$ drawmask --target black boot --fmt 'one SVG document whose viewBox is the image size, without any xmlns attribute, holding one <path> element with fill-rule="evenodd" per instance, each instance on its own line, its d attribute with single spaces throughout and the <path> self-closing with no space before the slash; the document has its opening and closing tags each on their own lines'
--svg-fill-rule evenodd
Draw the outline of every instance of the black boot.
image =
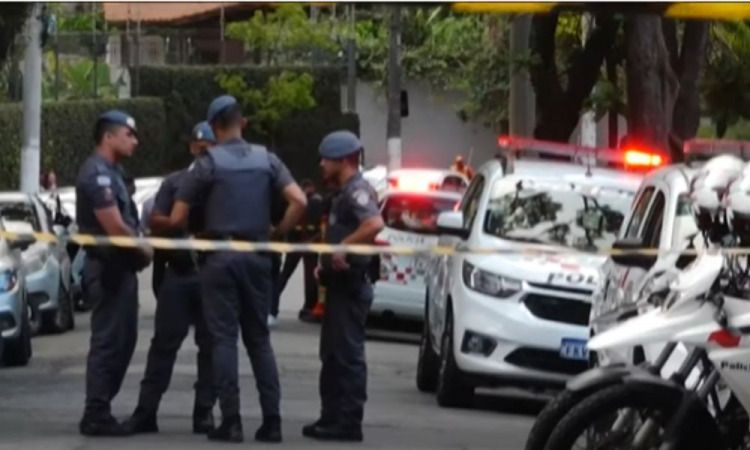
<svg viewBox="0 0 750 450">
<path fill-rule="evenodd" d="M 215 424 L 214 419 L 212 408 L 200 408 L 196 407 L 193 412 L 193 434 L 206 434 L 214 429 Z"/>
<path fill-rule="evenodd" d="M 305 425 L 302 430 L 303 436 L 312 438 L 315 437 L 315 430 L 319 427 L 323 427 L 332 425 L 336 423 L 336 420 L 332 417 L 327 417 L 326 415 L 322 415 L 317 421 L 311 424 Z"/>
<path fill-rule="evenodd" d="M 281 418 L 278 416 L 265 416 L 262 424 L 255 434 L 255 440 L 260 442 L 275 443 L 279 443 L 282 441 L 281 424 Z"/>
<path fill-rule="evenodd" d="M 364 439 L 360 425 L 348 424 L 339 424 L 332 424 L 314 425 L 310 428 L 303 429 L 303 434 L 308 437 L 320 440 L 340 441 L 351 442 L 360 442 Z"/>
<path fill-rule="evenodd" d="M 218 441 L 240 443 L 244 441 L 244 436 L 242 426 L 241 417 L 237 414 L 223 419 L 219 427 L 212 430 L 207 433 L 208 439 L 212 441 Z"/>
<path fill-rule="evenodd" d="M 110 415 L 99 418 L 87 417 L 84 416 L 79 425 L 80 434 L 87 436 L 118 437 L 129 436 L 133 434 L 131 427 L 125 424 L 120 424 L 115 418 Z"/>
<path fill-rule="evenodd" d="M 143 407 L 138 406 L 132 415 L 123 425 L 130 428 L 131 432 L 135 434 L 150 433 L 156 433 L 159 431 L 157 422 L 156 411 L 147 409 Z"/>
</svg>

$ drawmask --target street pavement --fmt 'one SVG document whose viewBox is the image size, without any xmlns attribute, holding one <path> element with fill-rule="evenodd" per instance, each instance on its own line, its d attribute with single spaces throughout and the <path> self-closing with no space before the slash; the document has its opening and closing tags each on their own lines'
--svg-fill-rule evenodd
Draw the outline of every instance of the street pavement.
<svg viewBox="0 0 750 450">
<path fill-rule="evenodd" d="M 281 375 L 284 448 L 441 449 L 490 449 L 521 450 L 535 415 L 543 405 L 543 399 L 518 392 L 480 392 L 472 409 L 444 409 L 437 406 L 433 395 L 422 394 L 416 389 L 414 379 L 418 351 L 417 336 L 389 330 L 373 330 L 367 345 L 369 372 L 369 400 L 366 407 L 365 440 L 362 444 L 334 444 L 311 441 L 301 436 L 301 426 L 316 418 L 319 408 L 317 385 L 320 364 L 317 357 L 319 325 L 299 323 L 295 318 L 302 301 L 301 270 L 297 270 L 282 298 L 280 324 L 273 332 L 273 342 Z M 159 418 L 160 433 L 126 438 L 84 438 L 77 433 L 84 400 L 84 377 L 89 334 L 88 314 L 78 314 L 76 330 L 59 336 L 43 336 L 33 339 L 34 355 L 28 368 L 0 368 L 0 449 L 99 449 L 114 450 L 138 447 L 142 449 L 191 449 L 212 448 L 220 445 L 190 433 L 196 350 L 190 336 L 179 354 L 172 383 L 162 402 Z M 139 386 L 153 329 L 154 299 L 150 291 L 150 270 L 145 270 L 140 280 L 141 318 L 138 346 L 122 390 L 113 403 L 113 411 L 118 418 L 129 415 L 136 405 Z M 279 446 L 256 444 L 252 439 L 261 417 L 251 368 L 245 353 L 241 350 L 240 359 L 242 412 L 247 445 L 259 448 Z"/>
</svg>

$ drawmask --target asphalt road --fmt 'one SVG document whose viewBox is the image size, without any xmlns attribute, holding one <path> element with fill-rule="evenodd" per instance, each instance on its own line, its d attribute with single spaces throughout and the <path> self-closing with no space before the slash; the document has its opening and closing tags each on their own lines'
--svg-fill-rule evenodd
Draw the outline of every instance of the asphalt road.
<svg viewBox="0 0 750 450">
<path fill-rule="evenodd" d="M 419 393 L 414 385 L 415 366 L 418 350 L 414 335 L 386 330 L 373 331 L 367 346 L 369 369 L 369 399 L 366 410 L 364 443 L 355 445 L 320 443 L 303 438 L 300 432 L 302 426 L 316 417 L 319 410 L 317 387 L 319 364 L 317 357 L 318 326 L 297 322 L 296 313 L 301 304 L 301 276 L 299 270 L 282 298 L 280 325 L 273 332 L 273 340 L 281 375 L 284 448 L 299 449 L 305 448 L 430 449 L 522 449 L 535 415 L 543 405 L 540 398 L 512 392 L 480 392 L 472 409 L 456 410 L 438 408 L 433 396 Z M 84 438 L 78 434 L 78 423 L 83 407 L 85 362 L 89 333 L 88 315 L 78 314 L 76 331 L 58 336 L 42 336 L 34 339 L 34 356 L 28 368 L 0 368 L 0 449 L 130 449 L 137 445 L 140 449 L 195 449 L 216 447 L 201 436 L 190 434 L 196 352 L 191 340 L 187 340 L 180 353 L 171 386 L 163 401 L 159 418 L 160 434 L 125 438 Z M 153 326 L 154 299 L 150 292 L 150 273 L 146 270 L 141 278 L 141 320 L 138 346 L 122 390 L 113 404 L 113 413 L 124 418 L 134 410 Z M 243 351 L 241 357 L 241 396 L 246 445 L 265 447 L 251 440 L 261 418 L 251 368 Z"/>
</svg>

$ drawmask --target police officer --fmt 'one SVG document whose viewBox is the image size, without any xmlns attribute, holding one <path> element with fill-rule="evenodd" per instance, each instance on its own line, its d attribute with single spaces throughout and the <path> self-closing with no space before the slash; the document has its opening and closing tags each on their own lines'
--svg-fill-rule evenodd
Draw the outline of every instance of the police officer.
<svg viewBox="0 0 750 450">
<path fill-rule="evenodd" d="M 271 237 L 270 209 L 273 190 L 281 191 L 288 204 L 283 218 L 273 232 L 273 237 L 284 235 L 291 230 L 304 212 L 306 204 L 305 196 L 284 164 L 264 147 L 247 143 L 241 133 L 247 122 L 237 101 L 232 96 L 220 96 L 210 104 L 207 116 L 219 144 L 208 151 L 208 157 L 199 158 L 186 175 L 178 190 L 171 217 L 172 225 L 184 224 L 187 220 L 190 206 L 203 206 L 205 210 L 204 234 L 206 238 L 218 240 L 268 241 Z M 237 341 L 239 328 L 253 368 L 263 416 L 263 423 L 254 436 L 256 440 L 267 442 L 281 442 L 280 391 L 278 374 L 267 322 L 272 295 L 271 262 L 269 255 L 259 253 L 218 251 L 207 254 L 201 270 L 205 314 L 213 342 L 213 365 L 215 386 L 222 414 L 221 425 L 207 435 L 210 440 L 240 442 L 244 440 L 239 405 Z"/>
<path fill-rule="evenodd" d="M 321 256 L 318 272 L 320 280 L 327 288 L 326 309 L 323 319 L 320 342 L 320 355 L 322 366 L 319 386 L 322 406 L 320 420 L 303 428 L 303 435 L 312 438 L 330 440 L 359 441 L 363 439 L 361 426 L 366 398 L 365 322 L 373 299 L 369 256 L 335 254 Z M 325 237 L 326 242 L 336 244 L 372 244 L 384 225 L 379 213 L 375 191 L 362 176 L 358 169 L 362 145 L 352 132 L 338 131 L 325 136 L 319 148 L 324 179 L 338 188 L 332 198 Z"/>
<path fill-rule="evenodd" d="M 92 305 L 90 347 L 87 364 L 85 410 L 80 425 L 81 434 L 93 436 L 118 436 L 130 434 L 129 427 L 119 423 L 111 414 L 110 403 L 119 391 L 136 346 L 138 327 L 138 286 L 137 273 L 149 264 L 152 253 L 151 249 L 128 249 L 113 247 L 91 247 L 86 249 L 82 280 L 83 290 L 87 302 Z M 100 116 L 95 125 L 94 135 L 96 146 L 94 153 L 85 161 L 79 171 L 76 183 L 76 218 L 80 233 L 87 234 L 117 236 L 136 236 L 138 220 L 126 187 L 119 161 L 132 155 L 138 143 L 135 121 L 129 114 L 114 109 Z"/>
<path fill-rule="evenodd" d="M 215 403 L 212 377 L 211 340 L 203 314 L 196 252 L 189 251 L 159 250 L 166 267 L 162 280 L 155 281 L 158 292 L 155 319 L 155 329 L 142 382 L 138 405 L 129 422 L 136 433 L 158 432 L 157 412 L 160 401 L 169 386 L 177 354 L 189 330 L 191 323 L 195 326 L 195 341 L 198 347 L 197 369 L 198 379 L 195 385 L 195 397 L 193 413 L 193 433 L 205 434 L 214 428 L 212 409 Z M 150 220 L 150 227 L 155 236 L 185 238 L 186 234 L 182 230 L 170 228 L 169 219 L 178 187 L 188 169 L 170 174 L 164 179 L 156 196 Z M 216 142 L 213 133 L 207 122 L 202 122 L 194 127 L 190 147 L 191 153 L 196 157 L 204 152 Z M 190 212 L 189 231 L 196 231 L 202 218 L 198 208 Z"/>
</svg>

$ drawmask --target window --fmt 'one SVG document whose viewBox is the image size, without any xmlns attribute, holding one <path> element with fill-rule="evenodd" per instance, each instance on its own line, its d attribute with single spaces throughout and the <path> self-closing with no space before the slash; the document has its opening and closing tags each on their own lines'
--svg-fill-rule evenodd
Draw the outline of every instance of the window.
<svg viewBox="0 0 750 450">
<path fill-rule="evenodd" d="M 381 213 L 386 226 L 398 230 L 423 234 L 435 234 L 437 230 L 437 217 L 441 212 L 453 210 L 457 202 L 456 200 L 416 194 L 396 194 L 388 197 L 385 201 Z"/>
<path fill-rule="evenodd" d="M 485 183 L 484 177 L 478 174 L 473 180 L 468 189 L 461 203 L 460 207 L 463 214 L 464 226 L 465 229 L 470 229 L 474 222 L 478 209 L 480 199 Z"/>
<path fill-rule="evenodd" d="M 627 238 L 637 238 L 647 210 L 655 189 L 652 186 L 648 187 L 639 195 L 634 207 L 634 211 L 624 237 Z"/>
<path fill-rule="evenodd" d="M 31 204 L 23 202 L 13 202 L 0 204 L 0 215 L 7 231 L 26 233 L 27 232 L 41 232 L 41 227 L 36 212 Z"/>
<path fill-rule="evenodd" d="M 442 185 L 440 189 L 446 191 L 460 192 L 466 189 L 466 182 L 462 178 L 453 176 L 447 176 L 443 181 Z"/>
<path fill-rule="evenodd" d="M 657 193 L 655 198 L 649 211 L 648 217 L 645 223 L 642 236 L 644 245 L 648 248 L 658 248 L 660 243 L 665 207 L 665 196 L 661 191 Z"/>
<path fill-rule="evenodd" d="M 616 238 L 624 218 L 632 202 L 633 195 L 632 191 L 628 191 L 553 181 L 524 180 L 517 181 L 514 189 L 508 190 L 508 183 L 496 183 L 490 195 L 483 230 L 488 234 L 504 239 L 516 241 L 559 246 L 585 251 L 593 251 L 609 249 Z"/>
</svg>

